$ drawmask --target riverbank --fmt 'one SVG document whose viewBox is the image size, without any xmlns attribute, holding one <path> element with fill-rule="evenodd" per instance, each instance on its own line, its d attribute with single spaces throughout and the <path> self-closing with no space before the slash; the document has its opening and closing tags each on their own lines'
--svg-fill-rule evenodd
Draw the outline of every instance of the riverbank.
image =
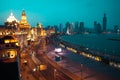
<svg viewBox="0 0 120 80">
<path fill-rule="evenodd" d="M 107 52 L 102 52 L 98 50 L 91 48 L 86 47 L 78 45 L 79 44 L 74 44 L 73 42 L 70 42 L 71 38 L 68 38 L 68 41 L 67 41 L 64 39 L 60 37 L 53 37 L 53 43 L 54 43 L 64 48 L 73 52 L 81 55 L 90 59 L 105 63 L 106 64 L 110 66 L 112 66 L 118 69 L 120 69 L 120 56 L 116 56 L 109 54 L 105 53 Z M 77 42 L 73 37 L 72 39 L 74 39 L 74 43 L 75 42 L 78 43 Z"/>
</svg>

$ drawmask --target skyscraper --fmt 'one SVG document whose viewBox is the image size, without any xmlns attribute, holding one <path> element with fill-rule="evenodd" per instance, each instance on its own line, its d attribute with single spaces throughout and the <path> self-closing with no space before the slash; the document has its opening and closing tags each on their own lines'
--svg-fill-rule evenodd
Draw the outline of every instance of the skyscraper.
<svg viewBox="0 0 120 80">
<path fill-rule="evenodd" d="M 54 27 L 56 33 L 60 32 L 59 31 L 58 26 L 56 25 L 52 26 Z"/>
<path fill-rule="evenodd" d="M 107 21 L 106 14 L 104 12 L 103 23 L 103 32 L 106 32 L 107 25 Z"/>
<path fill-rule="evenodd" d="M 97 23 L 96 28 L 96 33 L 101 33 L 102 32 L 101 25 L 100 23 Z"/>
<path fill-rule="evenodd" d="M 71 23 L 67 22 L 66 22 L 65 26 L 66 24 L 65 31 L 68 35 L 70 32 L 70 24 Z"/>
<path fill-rule="evenodd" d="M 97 31 L 97 21 L 94 21 L 94 30 L 96 34 Z"/>
<path fill-rule="evenodd" d="M 63 31 L 63 24 L 61 22 L 59 25 L 59 30 L 61 34 Z"/>
<path fill-rule="evenodd" d="M 78 33 L 79 31 L 79 25 L 78 21 L 76 22 L 75 23 L 75 30 L 74 28 L 75 33 Z"/>
<path fill-rule="evenodd" d="M 80 22 L 80 33 L 84 33 L 84 22 Z"/>
</svg>

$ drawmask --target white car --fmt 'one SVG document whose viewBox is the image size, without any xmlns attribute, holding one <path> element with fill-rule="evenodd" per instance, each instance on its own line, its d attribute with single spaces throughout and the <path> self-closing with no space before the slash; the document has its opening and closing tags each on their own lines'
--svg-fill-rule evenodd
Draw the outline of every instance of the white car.
<svg viewBox="0 0 120 80">
<path fill-rule="evenodd" d="M 62 52 L 62 49 L 60 48 L 55 48 L 55 50 L 54 51 L 58 53 Z"/>
</svg>

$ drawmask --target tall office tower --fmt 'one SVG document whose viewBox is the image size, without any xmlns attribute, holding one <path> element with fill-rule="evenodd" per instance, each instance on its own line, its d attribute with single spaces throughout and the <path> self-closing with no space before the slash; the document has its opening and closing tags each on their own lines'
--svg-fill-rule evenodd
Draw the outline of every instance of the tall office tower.
<svg viewBox="0 0 120 80">
<path fill-rule="evenodd" d="M 101 33 L 102 31 L 101 24 L 99 23 L 97 23 L 96 27 L 96 31 L 97 33 Z"/>
<path fill-rule="evenodd" d="M 96 34 L 97 31 L 97 21 L 94 21 L 94 30 Z"/>
<path fill-rule="evenodd" d="M 80 22 L 80 33 L 84 33 L 84 22 Z"/>
<path fill-rule="evenodd" d="M 55 32 L 58 33 L 59 31 L 58 26 L 56 25 L 54 25 Z"/>
<path fill-rule="evenodd" d="M 103 32 L 106 32 L 107 24 L 107 18 L 105 13 L 104 12 L 103 23 Z"/>
<path fill-rule="evenodd" d="M 69 30 L 72 35 L 73 33 L 74 27 L 74 23 L 70 23 L 70 25 Z"/>
<path fill-rule="evenodd" d="M 75 30 L 74 28 L 75 33 L 79 33 L 79 25 L 78 21 L 76 22 L 75 23 Z"/>
<path fill-rule="evenodd" d="M 24 9 L 22 12 L 21 22 L 20 20 L 19 27 L 22 29 L 29 29 L 30 28 L 30 24 L 28 23 L 25 11 Z"/>
<path fill-rule="evenodd" d="M 65 26 L 66 24 L 65 31 L 68 35 L 69 33 L 70 35 L 70 24 L 71 23 L 67 22 L 66 22 Z"/>
<path fill-rule="evenodd" d="M 59 29 L 60 33 L 63 33 L 63 24 L 61 22 L 59 25 Z"/>
</svg>

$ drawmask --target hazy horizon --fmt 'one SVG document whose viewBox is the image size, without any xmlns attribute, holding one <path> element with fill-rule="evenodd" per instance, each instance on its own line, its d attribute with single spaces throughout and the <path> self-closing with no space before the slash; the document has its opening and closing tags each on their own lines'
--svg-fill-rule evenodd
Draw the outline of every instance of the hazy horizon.
<svg viewBox="0 0 120 80">
<path fill-rule="evenodd" d="M 119 0 L 98 0 L 100 1 L 94 0 L 48 0 L 18 0 L 0 0 L 0 24 L 4 24 L 4 23 L 10 14 L 12 9 L 13 15 L 17 18 L 19 22 L 21 18 L 21 14 L 23 9 L 26 11 L 27 19 L 31 26 L 36 26 L 36 25 L 38 22 L 43 24 L 44 26 L 51 25 L 59 25 L 61 22 L 64 26 L 67 21 L 70 22 L 74 22 L 78 21 L 80 22 L 84 22 L 86 28 L 93 28 L 94 21 L 96 21 L 100 23 L 102 26 L 102 20 L 104 13 L 106 13 L 107 19 L 107 29 L 113 29 L 114 25 L 116 25 L 120 26 L 120 15 L 119 17 L 120 11 L 119 9 L 120 5 L 119 6 L 120 2 Z"/>
</svg>

